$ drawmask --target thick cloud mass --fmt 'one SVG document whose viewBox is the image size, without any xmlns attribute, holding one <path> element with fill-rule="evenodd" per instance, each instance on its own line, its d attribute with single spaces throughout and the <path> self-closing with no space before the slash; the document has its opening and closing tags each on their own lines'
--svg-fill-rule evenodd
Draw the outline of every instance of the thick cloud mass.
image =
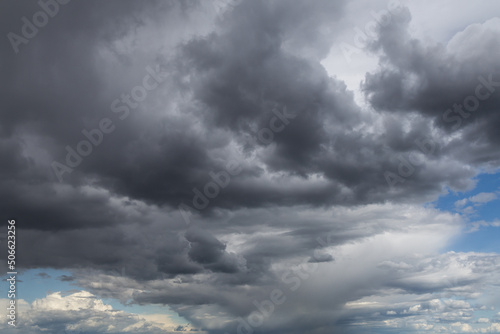
<svg viewBox="0 0 500 334">
<path fill-rule="evenodd" d="M 434 124 L 445 130 L 450 139 L 440 141 L 446 154 L 469 165 L 498 166 L 499 156 L 496 148 L 499 142 L 498 128 L 500 124 L 498 118 L 500 78 L 500 67 L 496 56 L 500 50 L 500 19 L 495 18 L 481 24 L 473 24 L 455 35 L 447 45 L 427 46 L 410 36 L 407 31 L 410 18 L 409 12 L 405 11 L 403 15 L 386 27 L 381 29 L 379 39 L 372 43 L 371 47 L 382 52 L 380 69 L 375 73 L 368 73 L 363 87 L 371 103 L 376 109 L 402 113 L 418 113 L 430 118 Z M 463 145 L 467 145 L 470 149 L 464 150 Z"/>
<path fill-rule="evenodd" d="M 195 187 L 201 188 L 211 180 L 209 173 L 224 170 L 229 161 L 243 168 L 223 191 L 211 201 L 205 213 L 217 207 L 232 208 L 303 204 L 320 205 L 342 204 L 349 205 L 375 202 L 423 200 L 431 198 L 445 186 L 464 190 L 476 166 L 496 166 L 495 112 L 498 99 L 495 94 L 481 105 L 473 133 L 467 126 L 459 134 L 470 140 L 480 132 L 486 135 L 479 151 L 466 157 L 457 147 L 460 138 L 443 139 L 450 124 L 432 128 L 442 123 L 442 112 L 465 94 L 473 92 L 479 75 L 497 80 L 493 52 L 482 54 L 476 52 L 476 60 L 464 59 L 437 46 L 425 47 L 405 33 L 409 15 L 404 9 L 388 26 L 380 28 L 379 38 L 372 47 L 383 51 L 381 71 L 367 75 L 364 88 L 378 113 L 362 110 L 341 81 L 328 75 L 315 56 L 304 50 L 310 47 L 319 51 L 326 42 L 324 32 L 332 29 L 343 10 L 342 3 L 291 6 L 280 2 L 244 2 L 228 5 L 215 24 L 201 21 L 187 31 L 168 35 L 167 41 L 151 40 L 148 32 L 170 28 L 160 18 L 183 14 L 187 21 L 197 19 L 201 12 L 217 11 L 200 4 L 189 6 L 151 2 L 141 10 L 132 4 L 122 5 L 113 22 L 90 14 L 96 2 L 60 7 L 76 20 L 69 22 L 57 17 L 16 55 L 5 45 L 5 71 L 2 151 L 8 164 L 3 166 L 5 189 L 14 188 L 14 194 L 4 194 L 6 207 L 30 208 L 19 216 L 34 225 L 35 217 L 53 220 L 50 224 L 66 229 L 70 216 L 81 216 L 80 211 L 106 210 L 106 203 L 92 204 L 93 210 L 82 209 L 87 205 L 57 205 L 70 199 L 58 192 L 40 208 L 41 196 L 57 187 L 52 162 L 66 163 L 67 146 L 76 150 L 79 142 L 86 139 L 82 132 L 98 127 L 102 118 L 110 118 L 115 129 L 71 172 L 59 171 L 61 178 L 73 187 L 95 184 L 117 194 L 163 206 L 177 207 L 181 203 L 192 205 Z M 433 149 L 420 157 L 426 164 L 394 189 L 389 189 L 386 172 L 397 172 L 401 164 L 398 154 L 422 154 L 416 140 Z M 141 83 L 148 67 L 162 70 L 166 79 L 140 103 L 118 101 Z M 483 27 L 469 28 L 449 42 L 452 48 L 460 38 L 476 41 L 495 34 L 495 19 Z M 89 201 L 77 190 L 71 198 L 78 203 Z M 112 223 L 116 219 L 103 213 L 93 223 L 101 219 Z M 81 23 L 93 19 L 91 29 L 82 29 Z M 276 121 L 276 112 L 285 117 L 284 124 Z M 421 112 L 408 118 L 405 110 Z M 279 128 L 269 138 L 270 126 Z M 98 11 L 112 11 L 110 5 Z M 488 127 L 484 132 L 480 124 Z"/>
<path fill-rule="evenodd" d="M 86 290 L 66 297 L 56 293 L 25 307 L 34 311 L 23 324 L 25 332 L 56 331 L 157 333 L 165 329 L 128 313 L 115 312 L 96 298 L 114 297 L 124 303 L 168 305 L 198 329 L 211 333 L 226 333 L 259 321 L 250 317 L 270 300 L 278 300 L 260 325 L 250 325 L 258 333 L 359 333 L 367 325 L 386 330 L 470 331 L 474 313 L 492 305 L 481 293 L 497 285 L 500 270 L 498 254 L 443 252 L 463 229 L 475 230 L 463 218 L 423 205 L 448 191 L 462 191 L 474 187 L 473 177 L 484 171 L 492 172 L 499 168 L 500 19 L 467 24 L 441 44 L 420 39 L 412 34 L 410 9 L 398 5 L 385 24 L 377 24 L 363 50 L 378 58 L 378 67 L 365 74 L 361 88 L 367 103 L 359 103 L 343 81 L 330 73 L 321 63 L 348 27 L 348 1 L 140 1 L 73 1 L 64 5 L 30 38 L 14 47 L 8 37 L 0 45 L 0 160 L 0 210 L 3 217 L 16 218 L 19 238 L 18 254 L 21 268 L 53 268 L 71 270 L 72 276 L 60 277 Z M 23 16 L 30 20 L 41 8 L 38 2 L 1 2 L 1 33 L 23 35 Z M 92 144 L 91 152 L 76 163 L 70 152 L 82 150 L 83 139 Z M 497 199 L 493 193 L 466 199 L 456 207 Z M 487 316 L 486 332 L 498 331 L 500 318 Z"/>
</svg>

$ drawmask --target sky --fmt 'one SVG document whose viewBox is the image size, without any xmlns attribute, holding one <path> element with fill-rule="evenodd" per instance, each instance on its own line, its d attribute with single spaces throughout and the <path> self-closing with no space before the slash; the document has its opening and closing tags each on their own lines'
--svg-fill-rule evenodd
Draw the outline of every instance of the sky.
<svg viewBox="0 0 500 334">
<path fill-rule="evenodd" d="M 208 334 L 454 333 L 500 333 L 500 134 L 500 2 L 491 0 L 466 1 L 304 0 L 173 0 L 117 1 L 42 0 L 0 2 L 0 104 L 0 231 L 1 259 L 0 332 L 8 334 L 195 333 Z M 16 231 L 16 324 L 8 324 L 7 226 L 14 218 Z"/>
</svg>

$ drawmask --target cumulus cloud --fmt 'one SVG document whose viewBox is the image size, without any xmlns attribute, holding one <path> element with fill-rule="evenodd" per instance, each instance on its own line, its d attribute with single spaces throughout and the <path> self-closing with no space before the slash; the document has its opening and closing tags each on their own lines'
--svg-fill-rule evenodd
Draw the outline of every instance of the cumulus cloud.
<svg viewBox="0 0 500 334">
<path fill-rule="evenodd" d="M 19 319 L 15 328 L 11 327 L 4 318 L 0 325 L 4 333 L 42 333 L 46 332 L 57 333 L 155 333 L 174 333 L 179 325 L 164 316 L 150 315 L 144 317 L 122 311 L 113 310 L 111 306 L 104 303 L 94 295 L 86 291 L 79 291 L 64 295 L 60 292 L 52 293 L 43 298 L 35 300 L 31 305 L 22 300 L 18 300 L 18 315 Z M 2 306 L 8 305 L 9 299 L 1 299 Z"/>
</svg>

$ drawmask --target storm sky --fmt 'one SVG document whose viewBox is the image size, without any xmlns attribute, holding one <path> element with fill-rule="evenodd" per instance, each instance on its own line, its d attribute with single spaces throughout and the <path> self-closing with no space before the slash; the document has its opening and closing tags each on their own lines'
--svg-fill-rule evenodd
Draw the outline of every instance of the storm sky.
<svg viewBox="0 0 500 334">
<path fill-rule="evenodd" d="M 498 199 L 500 194 L 500 27 L 500 3 L 493 1 L 343 1 L 338 0 L 90 1 L 1 1 L 0 90 L 0 209 L 2 213 L 2 242 L 6 234 L 7 219 L 16 219 L 18 269 L 25 275 L 19 285 L 19 320 L 15 330 L 3 319 L 0 328 L 4 333 L 156 333 L 194 331 L 210 334 L 451 333 L 500 333 L 500 264 Z M 6 261 L 1 261 L 0 269 L 7 273 Z M 0 304 L 7 305 L 6 292 Z"/>
</svg>

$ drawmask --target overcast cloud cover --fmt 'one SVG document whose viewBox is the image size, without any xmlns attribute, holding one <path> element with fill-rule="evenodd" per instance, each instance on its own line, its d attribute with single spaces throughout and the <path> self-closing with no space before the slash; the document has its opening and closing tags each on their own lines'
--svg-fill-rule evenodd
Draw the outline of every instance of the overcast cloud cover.
<svg viewBox="0 0 500 334">
<path fill-rule="evenodd" d="M 8 325 L 5 316 L 0 324 L 1 333 L 155 333 L 195 331 L 211 334 L 396 333 L 500 333 L 500 255 L 494 251 L 461 251 L 453 248 L 458 239 L 486 228 L 499 229 L 498 217 L 481 216 L 480 210 L 499 199 L 499 189 L 484 191 L 477 188 L 478 176 L 497 173 L 500 164 L 500 4 L 495 1 L 438 1 L 432 4 L 409 1 L 246 0 L 182 1 L 0 1 L 2 43 L 0 47 L 0 208 L 2 215 L 2 254 L 6 254 L 6 220 L 16 218 L 18 270 L 38 269 L 40 279 L 71 283 L 73 291 L 46 291 L 44 298 L 22 296 L 23 286 L 35 282 L 21 281 L 17 328 Z M 453 202 L 453 210 L 445 210 L 435 203 L 440 197 L 475 190 Z M 154 305 L 165 305 L 165 314 L 136 310 Z M 129 311 L 110 306 L 111 301 L 138 307 Z M 54 277 L 42 271 L 51 269 L 70 273 Z M 0 297 L 2 310 L 8 302 L 6 293 Z M 7 273 L 6 261 L 1 260 L 0 268 Z"/>
</svg>

